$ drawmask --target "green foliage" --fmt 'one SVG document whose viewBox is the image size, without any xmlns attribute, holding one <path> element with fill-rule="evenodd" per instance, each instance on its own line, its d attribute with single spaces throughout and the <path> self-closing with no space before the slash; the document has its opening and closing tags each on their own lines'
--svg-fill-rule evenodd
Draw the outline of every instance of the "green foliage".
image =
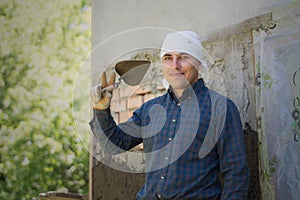
<svg viewBox="0 0 300 200">
<path fill-rule="evenodd" d="M 89 156 L 82 144 L 75 130 L 72 115 L 72 97 L 73 85 L 77 70 L 90 51 L 90 1 L 80 0 L 55 0 L 51 1 L 35 0 L 1 0 L 0 5 L 0 37 L 1 41 L 0 50 L 0 169 L 0 199 L 35 199 L 39 193 L 66 188 L 71 192 L 80 193 L 88 193 L 88 186 Z"/>
</svg>

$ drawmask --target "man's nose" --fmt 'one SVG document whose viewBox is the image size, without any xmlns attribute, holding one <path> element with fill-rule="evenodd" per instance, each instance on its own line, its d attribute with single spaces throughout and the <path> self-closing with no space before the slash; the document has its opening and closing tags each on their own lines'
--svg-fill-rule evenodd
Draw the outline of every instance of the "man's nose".
<svg viewBox="0 0 300 200">
<path fill-rule="evenodd" d="M 180 64 L 178 58 L 176 57 L 174 57 L 172 61 L 172 66 L 171 67 L 175 69 L 179 69 L 180 68 Z"/>
</svg>

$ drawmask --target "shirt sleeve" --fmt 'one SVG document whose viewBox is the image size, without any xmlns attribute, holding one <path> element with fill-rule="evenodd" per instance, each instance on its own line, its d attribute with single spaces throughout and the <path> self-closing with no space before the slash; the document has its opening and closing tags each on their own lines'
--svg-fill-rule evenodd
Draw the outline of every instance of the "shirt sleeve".
<svg viewBox="0 0 300 200">
<path fill-rule="evenodd" d="M 226 116 L 225 123 L 218 145 L 218 152 L 220 160 L 220 170 L 223 177 L 224 183 L 224 187 L 222 193 L 221 200 L 228 200 L 247 199 L 248 188 L 249 180 L 249 174 L 244 136 L 240 117 L 239 113 L 236 107 L 232 101 L 228 100 L 227 107 L 227 112 Z"/>
<path fill-rule="evenodd" d="M 93 109 L 93 117 L 89 124 L 93 133 L 100 144 L 103 151 L 115 154 L 121 153 L 129 150 L 142 142 L 140 135 L 140 126 L 136 122 L 138 123 L 138 119 L 134 121 L 131 117 L 127 122 L 117 125 L 112 116 L 110 112 L 110 109 L 102 110 Z M 139 117 L 134 117 L 137 118 Z"/>
</svg>

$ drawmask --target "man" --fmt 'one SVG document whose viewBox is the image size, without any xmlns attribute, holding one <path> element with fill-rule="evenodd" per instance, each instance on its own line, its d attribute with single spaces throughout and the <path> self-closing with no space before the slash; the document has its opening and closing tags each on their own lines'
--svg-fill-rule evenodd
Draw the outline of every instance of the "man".
<svg viewBox="0 0 300 200">
<path fill-rule="evenodd" d="M 249 175 L 242 127 L 238 110 L 232 101 L 207 88 L 202 79 L 198 79 L 198 70 L 206 66 L 202 56 L 202 46 L 197 34 L 190 31 L 168 33 L 163 43 L 160 54 L 163 74 L 169 85 L 167 93 L 143 104 L 127 122 L 118 125 L 114 122 L 109 109 L 111 96 L 111 92 L 104 92 L 101 100 L 93 104 L 94 117 L 90 124 L 92 130 L 95 135 L 104 134 L 113 145 L 125 151 L 143 142 L 146 156 L 146 177 L 145 184 L 137 194 L 135 199 L 236 199 L 243 200 L 247 198 Z M 102 79 L 102 88 L 113 84 L 116 75 L 112 75 L 108 84 L 104 73 Z M 223 186 L 220 182 L 219 177 L 220 173 L 223 178 Z"/>
</svg>

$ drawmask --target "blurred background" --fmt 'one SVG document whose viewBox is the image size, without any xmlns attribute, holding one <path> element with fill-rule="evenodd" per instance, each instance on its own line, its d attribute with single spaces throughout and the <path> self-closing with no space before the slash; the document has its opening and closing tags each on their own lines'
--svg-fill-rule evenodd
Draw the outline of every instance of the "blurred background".
<svg viewBox="0 0 300 200">
<path fill-rule="evenodd" d="M 18 199 L 22 200 L 29 199 L 37 199 L 39 193 L 50 191 L 67 191 L 73 193 L 88 193 L 89 154 L 86 148 L 84 148 L 74 126 L 72 111 L 73 102 L 72 95 L 76 74 L 91 48 L 90 40 L 91 32 L 91 0 L 56 0 L 52 1 L 34 0 L 23 1 L 19 0 L 0 0 L 0 71 L 0 199 Z"/>
</svg>

